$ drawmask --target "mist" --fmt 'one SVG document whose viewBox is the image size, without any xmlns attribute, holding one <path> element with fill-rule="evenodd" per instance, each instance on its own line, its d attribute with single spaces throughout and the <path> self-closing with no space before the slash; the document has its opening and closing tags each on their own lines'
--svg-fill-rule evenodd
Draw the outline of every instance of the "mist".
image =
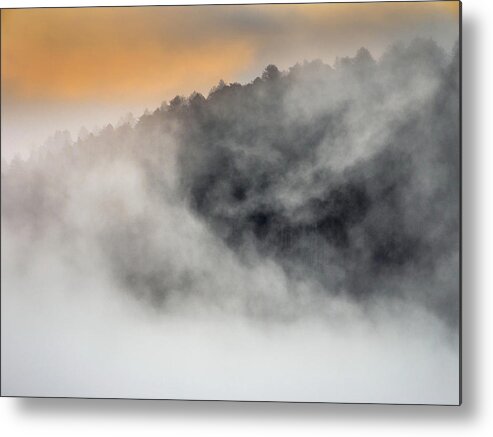
<svg viewBox="0 0 493 437">
<path fill-rule="evenodd" d="M 77 140 L 60 131 L 26 160 L 15 159 L 2 167 L 2 395 L 263 400 L 457 404 L 459 393 L 458 325 L 459 321 L 459 70 L 458 45 L 449 53 L 431 40 L 418 39 L 406 45 L 394 45 L 377 60 L 364 48 L 329 65 L 319 61 L 299 63 L 284 72 L 270 64 L 258 78 L 246 84 L 220 82 L 206 97 L 195 92 L 187 98 L 179 96 L 136 119 L 126 119 L 95 132 L 82 131 Z"/>
</svg>

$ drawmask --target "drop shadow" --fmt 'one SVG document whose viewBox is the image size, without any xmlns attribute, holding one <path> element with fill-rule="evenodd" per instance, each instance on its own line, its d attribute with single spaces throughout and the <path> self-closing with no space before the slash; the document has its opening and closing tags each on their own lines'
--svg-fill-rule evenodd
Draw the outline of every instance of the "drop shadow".
<svg viewBox="0 0 493 437">
<path fill-rule="evenodd" d="M 478 32 L 478 20 L 474 17 L 463 17 L 462 33 L 463 37 L 462 44 L 462 388 L 463 414 L 474 415 L 477 410 L 479 382 L 478 378 L 479 372 L 478 352 L 479 352 L 477 340 L 480 327 L 478 291 L 479 264 L 478 259 L 480 241 L 479 228 L 479 200 L 478 196 L 480 181 L 478 169 L 480 165 L 479 143 L 477 135 L 478 127 L 479 90 L 477 85 L 479 81 Z"/>
</svg>

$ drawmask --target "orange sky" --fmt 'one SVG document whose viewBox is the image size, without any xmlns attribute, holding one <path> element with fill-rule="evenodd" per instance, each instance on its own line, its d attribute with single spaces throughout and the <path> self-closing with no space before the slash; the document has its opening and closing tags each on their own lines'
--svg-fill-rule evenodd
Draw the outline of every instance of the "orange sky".
<svg viewBox="0 0 493 437">
<path fill-rule="evenodd" d="M 192 84 L 197 88 L 210 87 L 223 77 L 232 79 L 252 65 L 267 46 L 276 44 L 281 37 L 298 43 L 324 37 L 337 47 L 360 34 L 358 44 L 363 45 L 376 32 L 384 34 L 404 32 L 424 22 L 457 20 L 457 2 L 433 2 L 427 3 L 380 4 L 277 5 L 230 7 L 166 7 L 4 10 L 2 14 L 2 70 L 3 90 L 9 98 L 22 100 L 53 99 L 72 100 L 97 98 L 125 100 L 144 99 L 156 93 L 166 96 L 183 91 Z M 335 55 L 334 47 L 328 46 L 326 55 Z"/>
<path fill-rule="evenodd" d="M 20 142 L 14 130 L 25 130 L 35 117 L 36 111 L 44 115 L 43 124 L 51 110 L 54 117 L 49 127 L 61 128 L 61 119 L 55 120 L 58 114 L 78 108 L 74 116 L 81 117 L 81 108 L 116 108 L 121 112 L 144 105 L 151 108 L 177 94 L 189 94 L 195 90 L 205 93 L 220 80 L 245 82 L 253 79 L 270 62 L 285 68 L 304 59 L 320 58 L 332 64 L 336 56 L 352 55 L 360 46 L 367 46 L 377 57 L 385 47 L 399 40 L 406 41 L 416 36 L 433 37 L 448 50 L 458 38 L 458 2 L 401 2 L 397 3 L 356 4 L 213 6 L 109 8 L 74 8 L 2 10 L 1 20 L 2 28 L 2 126 L 8 142 Z M 88 123 L 83 116 L 78 123 Z M 22 127 L 22 116 L 26 118 Z"/>
</svg>

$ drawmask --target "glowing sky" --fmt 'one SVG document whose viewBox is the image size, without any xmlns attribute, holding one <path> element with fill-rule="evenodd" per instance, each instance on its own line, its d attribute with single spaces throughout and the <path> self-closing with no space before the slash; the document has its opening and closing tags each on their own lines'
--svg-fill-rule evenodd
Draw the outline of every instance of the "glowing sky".
<svg viewBox="0 0 493 437">
<path fill-rule="evenodd" d="M 178 94 L 188 95 L 195 90 L 205 93 L 220 80 L 246 82 L 257 76 L 268 63 L 276 63 L 282 70 L 301 60 L 319 58 L 331 64 L 337 56 L 353 55 L 359 47 L 366 46 L 376 57 L 390 44 L 419 36 L 432 38 L 449 50 L 458 38 L 459 3 L 442 1 L 356 4 L 210 6 L 30 9 L 2 10 L 1 20 L 2 28 L 2 155 L 6 160 L 15 152 L 21 153 L 42 141 L 55 129 L 70 128 L 75 134 L 80 126 L 103 125 L 130 110 L 137 112 L 146 107 L 154 107 Z"/>
</svg>

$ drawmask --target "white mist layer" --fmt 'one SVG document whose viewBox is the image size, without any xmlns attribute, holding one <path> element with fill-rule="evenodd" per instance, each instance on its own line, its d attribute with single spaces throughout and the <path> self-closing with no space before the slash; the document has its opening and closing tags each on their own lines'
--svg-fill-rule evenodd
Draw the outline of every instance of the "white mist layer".
<svg viewBox="0 0 493 437">
<path fill-rule="evenodd" d="M 156 311 L 115 287 L 102 273 L 96 258 L 88 259 L 84 268 L 70 262 L 65 252 L 54 250 L 31 254 L 36 261 L 23 268 L 18 262 L 19 253 L 30 248 L 10 245 L 16 240 L 2 229 L 2 288 L 2 395 L 254 400 L 457 404 L 459 370 L 457 342 L 438 318 L 416 307 L 373 308 L 368 315 L 342 299 L 333 298 L 333 314 L 308 314 L 288 322 L 266 322 L 202 304 L 178 306 L 172 311 Z"/>
</svg>

